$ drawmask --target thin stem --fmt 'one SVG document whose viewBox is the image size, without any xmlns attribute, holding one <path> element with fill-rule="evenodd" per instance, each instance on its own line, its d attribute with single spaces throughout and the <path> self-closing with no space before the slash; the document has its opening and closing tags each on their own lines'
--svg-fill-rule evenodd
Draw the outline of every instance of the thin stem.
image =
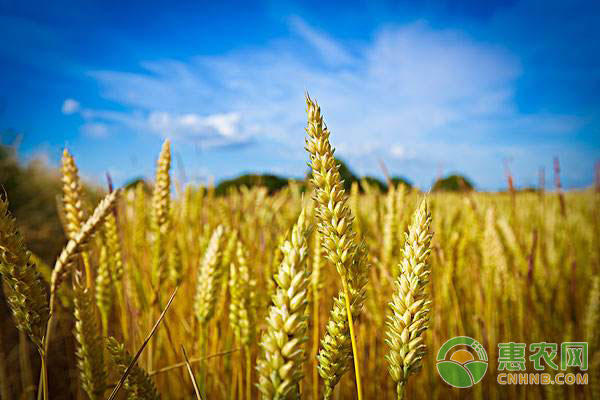
<svg viewBox="0 0 600 400">
<path fill-rule="evenodd" d="M 107 338 L 108 336 L 108 316 L 106 313 L 102 312 L 101 314 L 102 330 L 102 334 L 104 338 Z"/>
<path fill-rule="evenodd" d="M 359 366 L 358 353 L 355 335 L 354 330 L 353 321 L 350 304 L 348 285 L 345 275 L 342 275 L 342 282 L 344 293 L 345 303 L 347 316 L 348 320 L 351 339 L 353 355 L 357 390 L 358 400 L 362 400 L 362 385 L 360 375 Z"/>
<path fill-rule="evenodd" d="M 200 354 L 203 360 L 205 358 L 207 353 L 208 329 L 205 323 L 201 328 L 200 339 Z M 206 382 L 207 366 L 203 361 L 200 365 L 200 387 L 202 391 L 202 398 L 206 398 Z"/>
<path fill-rule="evenodd" d="M 184 347 L 183 348 L 183 344 L 181 347 L 187 369 L 191 379 L 197 400 L 202 400 L 203 397 L 201 397 L 197 383 L 192 369 Z"/>
<path fill-rule="evenodd" d="M 314 362 L 312 374 L 313 380 L 312 385 L 313 395 L 313 399 L 318 399 L 319 390 L 318 385 L 319 385 L 318 368 L 317 369 L 318 363 L 315 361 L 318 353 L 319 343 L 319 299 L 317 287 L 313 287 L 313 345 L 312 358 Z"/>
<path fill-rule="evenodd" d="M 252 381 L 251 383 L 252 366 L 251 353 L 250 346 L 245 346 L 246 360 L 246 399 L 249 400 L 252 398 Z"/>
<path fill-rule="evenodd" d="M 90 263 L 89 258 L 89 256 L 87 252 L 82 252 L 82 257 L 84 265 L 85 270 L 86 282 L 86 288 L 91 289 L 93 284 L 93 282 Z"/>
<path fill-rule="evenodd" d="M 397 390 L 397 400 L 403 400 L 405 396 L 404 397 L 405 391 L 405 385 L 401 383 L 398 383 L 396 388 Z"/>
<path fill-rule="evenodd" d="M 123 286 L 122 282 L 117 282 L 116 288 L 118 292 L 120 315 L 120 321 L 124 342 L 127 343 L 129 338 L 127 323 L 127 306 L 123 290 Z"/>
<path fill-rule="evenodd" d="M 189 359 L 189 363 L 197 363 L 203 361 L 208 360 L 212 358 L 221 356 L 228 355 L 239 350 L 241 350 L 237 348 L 229 350 L 215 353 L 203 358 L 199 357 L 200 358 L 195 358 Z M 186 362 L 181 362 L 165 367 L 161 368 L 157 370 L 148 372 L 148 376 L 153 376 L 159 374 L 171 371 L 172 370 L 186 366 Z"/>
<path fill-rule="evenodd" d="M 44 351 L 40 348 L 39 347 L 38 351 L 40 355 L 41 363 L 41 375 L 42 381 L 41 386 L 41 390 L 43 394 L 43 398 L 44 400 L 48 400 L 48 384 L 47 369 L 46 356 Z M 38 391 L 39 393 L 39 388 Z"/>
<path fill-rule="evenodd" d="M 243 356 L 241 352 L 240 351 L 239 357 L 239 361 L 238 365 L 240 366 L 237 370 L 238 374 L 237 376 L 238 380 L 237 384 L 238 400 L 243 400 L 244 395 L 243 376 L 243 372 L 241 367 L 243 361 Z"/>
</svg>

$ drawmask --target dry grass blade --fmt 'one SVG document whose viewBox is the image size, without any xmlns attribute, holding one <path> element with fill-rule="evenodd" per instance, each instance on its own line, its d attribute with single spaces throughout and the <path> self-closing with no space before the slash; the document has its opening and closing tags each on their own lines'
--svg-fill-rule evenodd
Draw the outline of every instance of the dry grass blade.
<svg viewBox="0 0 600 400">
<path fill-rule="evenodd" d="M 122 386 L 134 365 L 135 365 L 138 359 L 146 346 L 156 331 L 159 325 L 163 319 L 171 305 L 177 292 L 179 287 L 176 287 L 173 292 L 166 306 L 158 319 L 131 361 L 122 376 L 117 385 L 116 385 L 108 399 L 109 400 L 114 400 L 118 392 Z"/>
<path fill-rule="evenodd" d="M 186 367 L 192 381 L 192 382 L 196 397 L 198 400 L 202 400 L 196 380 L 190 363 L 185 349 L 183 345 L 181 347 L 185 362 Z"/>
<path fill-rule="evenodd" d="M 231 354 L 241 350 L 239 347 L 234 349 L 228 350 L 212 354 L 205 357 L 200 357 L 189 359 L 189 363 L 196 363 L 208 360 L 213 358 Z M 178 368 L 185 367 L 187 363 L 183 362 L 174 364 L 152 371 L 148 372 L 148 375 L 151 376 L 171 371 Z"/>
</svg>

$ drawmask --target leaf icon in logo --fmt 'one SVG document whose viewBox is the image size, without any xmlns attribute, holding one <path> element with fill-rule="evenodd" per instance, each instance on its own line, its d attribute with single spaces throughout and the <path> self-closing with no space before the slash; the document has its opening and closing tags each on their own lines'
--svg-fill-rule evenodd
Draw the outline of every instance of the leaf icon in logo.
<svg viewBox="0 0 600 400">
<path fill-rule="evenodd" d="M 465 388 L 469 387 L 473 385 L 472 377 L 463 366 L 454 362 L 450 361 L 442 361 L 437 364 L 437 368 L 440 375 L 445 382 L 453 386 L 461 388 Z"/>
</svg>

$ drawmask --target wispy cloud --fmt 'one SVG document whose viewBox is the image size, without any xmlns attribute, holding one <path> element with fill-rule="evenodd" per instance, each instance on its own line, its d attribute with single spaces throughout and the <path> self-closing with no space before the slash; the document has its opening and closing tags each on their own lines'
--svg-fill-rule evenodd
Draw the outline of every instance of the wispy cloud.
<svg viewBox="0 0 600 400">
<path fill-rule="evenodd" d="M 393 169 L 428 169 L 428 175 L 421 170 L 417 181 L 426 182 L 439 164 L 477 174 L 483 163 L 518 153 L 524 157 L 541 157 L 520 146 L 527 135 L 572 135 L 583 123 L 575 117 L 549 114 L 525 114 L 519 111 L 515 98 L 516 82 L 522 72 L 519 60 L 501 48 L 478 42 L 457 31 L 433 29 L 423 22 L 402 26 L 389 26 L 375 33 L 371 39 L 362 43 L 343 43 L 317 30 L 298 18 L 291 18 L 290 23 L 291 35 L 260 47 L 231 52 L 220 56 L 201 56 L 188 60 L 161 60 L 142 63 L 142 72 L 100 71 L 89 72 L 100 84 L 104 97 L 132 111 L 115 113 L 93 110 L 81 111 L 90 124 L 104 122 L 128 128 L 206 145 L 223 146 L 252 141 L 256 143 L 266 140 L 277 143 L 293 157 L 302 158 L 303 129 L 305 124 L 303 95 L 306 89 L 322 105 L 326 119 L 333 132 L 333 140 L 341 155 L 352 159 L 359 170 L 372 173 L 377 167 L 375 157 L 389 158 Z M 514 144 L 507 144 L 506 135 L 513 135 Z"/>
<path fill-rule="evenodd" d="M 61 110 L 63 114 L 68 115 L 72 114 L 80 110 L 80 105 L 78 101 L 77 101 L 73 99 L 69 98 L 64 100 Z"/>
</svg>

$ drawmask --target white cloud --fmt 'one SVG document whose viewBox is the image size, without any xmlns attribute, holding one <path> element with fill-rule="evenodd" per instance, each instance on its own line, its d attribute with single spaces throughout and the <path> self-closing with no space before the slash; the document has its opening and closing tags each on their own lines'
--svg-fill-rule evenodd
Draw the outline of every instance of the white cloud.
<svg viewBox="0 0 600 400">
<path fill-rule="evenodd" d="M 156 111 L 150 113 L 148 117 L 148 124 L 151 129 L 158 134 L 179 137 L 208 138 L 221 137 L 234 140 L 241 137 L 238 127 L 240 119 L 239 113 L 231 113 L 215 114 L 204 116 L 195 113 L 179 114 L 174 114 L 162 111 Z"/>
<path fill-rule="evenodd" d="M 400 145 L 395 145 L 390 148 L 390 154 L 394 157 L 400 159 L 404 158 L 406 155 L 406 150 L 404 146 Z"/>
<path fill-rule="evenodd" d="M 99 82 L 104 97 L 132 110 L 129 114 L 87 110 L 91 122 L 100 120 L 164 136 L 168 135 L 205 144 L 225 145 L 245 140 L 277 142 L 291 157 L 304 158 L 303 143 L 305 120 L 304 91 L 308 90 L 319 102 L 332 133 L 332 140 L 340 155 L 372 172 L 377 170 L 377 157 L 390 157 L 390 168 L 416 168 L 422 182 L 426 172 L 433 176 L 439 163 L 478 173 L 481 165 L 493 157 L 502 158 L 518 152 L 522 143 L 517 140 L 528 135 L 570 135 L 578 129 L 580 121 L 574 117 L 549 114 L 521 114 L 515 102 L 516 81 L 522 72 L 519 61 L 503 49 L 475 41 L 457 31 L 435 30 L 421 22 L 399 27 L 388 27 L 376 32 L 368 42 L 352 44 L 337 41 L 296 18 L 289 22 L 295 37 L 275 41 L 260 48 L 252 48 L 216 56 L 200 56 L 186 61 L 162 60 L 142 63 L 143 72 L 94 71 L 90 74 Z M 496 146 L 497 142 L 505 140 L 507 134 L 516 134 L 515 146 Z M 488 158 L 469 155 L 478 151 Z"/>
<path fill-rule="evenodd" d="M 79 102 L 71 98 L 67 98 L 69 99 L 64 100 L 62 107 L 62 113 L 66 115 L 69 115 L 79 111 L 80 107 L 80 106 Z"/>
<path fill-rule="evenodd" d="M 106 124 L 99 123 L 95 122 L 87 122 L 82 125 L 80 129 L 81 133 L 89 137 L 96 138 L 106 138 L 109 133 L 109 129 Z"/>
<path fill-rule="evenodd" d="M 292 17 L 289 22 L 291 29 L 317 50 L 322 58 L 329 64 L 335 66 L 351 64 L 354 60 L 353 57 L 347 49 L 323 32 L 318 31 L 310 26 L 304 21 L 297 17 Z"/>
</svg>

